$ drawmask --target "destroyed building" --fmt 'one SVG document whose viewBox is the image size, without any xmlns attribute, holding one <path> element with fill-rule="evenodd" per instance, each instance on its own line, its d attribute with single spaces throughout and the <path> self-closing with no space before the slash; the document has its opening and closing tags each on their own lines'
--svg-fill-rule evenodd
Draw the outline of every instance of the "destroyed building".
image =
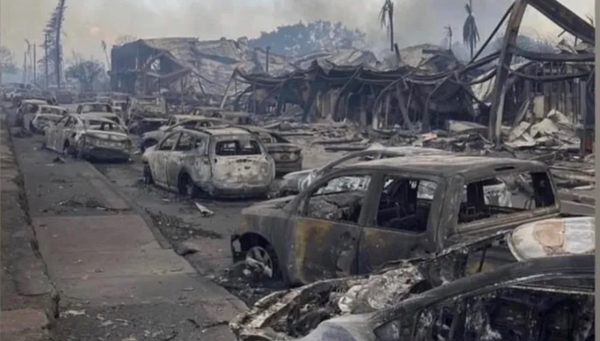
<svg viewBox="0 0 600 341">
<path fill-rule="evenodd" d="M 251 95 L 243 99 L 240 93 L 234 102 L 236 107 L 260 114 L 273 114 L 278 116 L 286 112 L 287 104 L 300 107 L 303 121 L 314 120 L 353 121 L 361 125 L 376 128 L 398 128 L 427 131 L 443 127 L 449 119 L 470 121 L 489 125 L 489 138 L 497 142 L 503 126 L 513 127 L 524 119 L 541 120 L 554 110 L 564 114 L 574 124 L 592 125 L 593 121 L 593 66 L 594 55 L 591 49 L 593 42 L 593 27 L 556 1 L 515 1 L 475 56 L 469 63 L 460 63 L 450 51 L 434 46 L 417 46 L 397 51 L 398 60 L 394 63 L 366 62 L 361 64 L 314 60 L 309 67 L 281 75 L 235 71 L 235 79 L 249 85 L 244 92 Z M 580 43 L 575 45 L 562 41 L 554 53 L 542 53 L 523 50 L 516 43 L 523 11 L 529 4 L 577 39 Z M 500 50 L 485 56 L 479 56 L 507 20 L 508 24 Z"/>
</svg>

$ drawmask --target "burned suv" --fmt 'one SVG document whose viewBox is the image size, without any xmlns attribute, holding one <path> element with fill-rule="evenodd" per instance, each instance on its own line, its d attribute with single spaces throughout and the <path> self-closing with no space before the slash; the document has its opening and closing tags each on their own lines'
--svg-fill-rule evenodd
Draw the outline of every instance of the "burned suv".
<svg viewBox="0 0 600 341">
<path fill-rule="evenodd" d="M 147 149 L 142 157 L 144 164 L 143 176 L 146 183 L 154 183 L 162 187 L 193 197 L 203 194 L 207 194 L 214 197 L 246 197 L 263 195 L 268 191 L 275 176 L 275 165 L 273 159 L 268 153 L 265 147 L 255 135 L 238 128 L 226 126 L 189 129 L 177 129 L 167 134 L 158 144 Z"/>
<path fill-rule="evenodd" d="M 256 272 L 280 279 L 290 284 L 303 284 L 326 278 L 368 273 L 391 260 L 412 258 L 435 253 L 467 239 L 487 235 L 528 222 L 558 216 L 560 212 L 559 202 L 556 198 L 555 187 L 547 166 L 540 162 L 501 158 L 436 155 L 392 158 L 359 163 L 333 171 L 315 181 L 297 196 L 282 198 L 256 204 L 242 211 L 242 223 L 232 236 L 232 254 L 235 263 L 244 262 Z M 505 193 L 490 191 L 489 188 L 498 188 L 499 183 L 511 190 L 511 200 L 502 199 Z"/>
</svg>

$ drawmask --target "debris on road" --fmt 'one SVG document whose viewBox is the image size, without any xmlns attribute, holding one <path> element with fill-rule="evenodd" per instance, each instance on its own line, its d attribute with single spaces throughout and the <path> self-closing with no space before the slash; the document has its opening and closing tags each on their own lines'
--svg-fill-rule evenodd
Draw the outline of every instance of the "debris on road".
<svg viewBox="0 0 600 341">
<path fill-rule="evenodd" d="M 58 205 L 73 208 L 91 208 L 101 210 L 109 210 L 102 201 L 94 197 L 89 197 L 86 195 L 76 195 L 69 199 L 64 201 L 59 202 Z"/>
<path fill-rule="evenodd" d="M 204 206 L 197 202 L 194 202 L 194 203 L 200 212 L 202 216 L 207 217 L 213 216 L 214 214 L 215 213 Z"/>
<path fill-rule="evenodd" d="M 155 213 L 147 209 L 146 210 L 154 224 L 164 233 L 167 238 L 177 242 L 182 242 L 192 237 L 196 237 L 214 239 L 222 239 L 223 235 L 215 232 L 206 230 L 195 224 L 186 223 L 182 218 L 165 214 L 162 212 Z"/>
</svg>

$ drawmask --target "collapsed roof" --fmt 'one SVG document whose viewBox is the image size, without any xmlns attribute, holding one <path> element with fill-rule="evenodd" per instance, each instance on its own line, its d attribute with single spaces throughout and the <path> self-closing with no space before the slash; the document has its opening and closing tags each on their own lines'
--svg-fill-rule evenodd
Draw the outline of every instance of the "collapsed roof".
<svg viewBox="0 0 600 341">
<path fill-rule="evenodd" d="M 267 50 L 249 47 L 247 39 L 243 38 L 236 41 L 224 39 L 208 41 L 201 41 L 196 38 L 160 38 L 156 39 L 142 39 L 111 49 L 112 66 L 111 75 L 113 88 L 132 93 L 148 93 L 157 92 L 163 89 L 190 90 L 215 95 L 221 95 L 234 70 L 251 73 L 264 73 L 267 66 Z M 373 52 L 350 49 L 333 52 L 320 52 L 296 58 L 291 58 L 269 53 L 268 71 L 270 75 L 276 76 L 309 67 L 314 60 L 328 61 L 336 64 L 349 65 L 378 64 Z"/>
</svg>

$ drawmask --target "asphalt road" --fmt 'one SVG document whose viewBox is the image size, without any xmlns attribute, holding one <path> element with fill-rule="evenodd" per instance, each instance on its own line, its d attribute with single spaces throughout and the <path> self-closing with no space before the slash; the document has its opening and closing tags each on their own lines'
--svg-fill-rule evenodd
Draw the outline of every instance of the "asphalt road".
<svg viewBox="0 0 600 341">
<path fill-rule="evenodd" d="M 40 148 L 39 137 L 14 138 L 15 150 L 24 178 L 30 214 L 38 239 L 40 251 L 48 267 L 49 274 L 61 293 L 61 316 L 57 325 L 58 340 L 233 340 L 226 322 L 244 309 L 245 305 L 175 252 L 152 223 L 153 212 L 183 216 L 190 221 L 203 221 L 198 212 L 188 207 L 188 212 L 178 212 L 186 203 L 173 203 L 173 207 L 167 200 L 168 193 L 162 196 L 145 187 L 138 187 L 136 176 L 126 177 L 130 168 L 113 165 L 104 170 L 114 177 L 113 184 L 88 162 L 69 159 L 57 158 L 57 154 Z M 185 228 L 173 227 L 173 235 L 193 241 L 207 242 L 199 249 L 214 250 L 214 260 L 207 258 L 206 273 L 226 266 L 226 229 L 209 228 L 208 223 Z M 157 209 L 146 214 L 128 196 L 133 193 L 140 193 L 140 202 Z M 222 225 L 230 218 L 218 211 L 213 219 Z M 173 217 L 158 221 L 171 226 Z M 224 212 L 236 212 L 240 207 L 231 207 Z M 208 256 L 204 250 L 201 257 Z M 119 174 L 124 174 L 122 181 Z"/>
</svg>

